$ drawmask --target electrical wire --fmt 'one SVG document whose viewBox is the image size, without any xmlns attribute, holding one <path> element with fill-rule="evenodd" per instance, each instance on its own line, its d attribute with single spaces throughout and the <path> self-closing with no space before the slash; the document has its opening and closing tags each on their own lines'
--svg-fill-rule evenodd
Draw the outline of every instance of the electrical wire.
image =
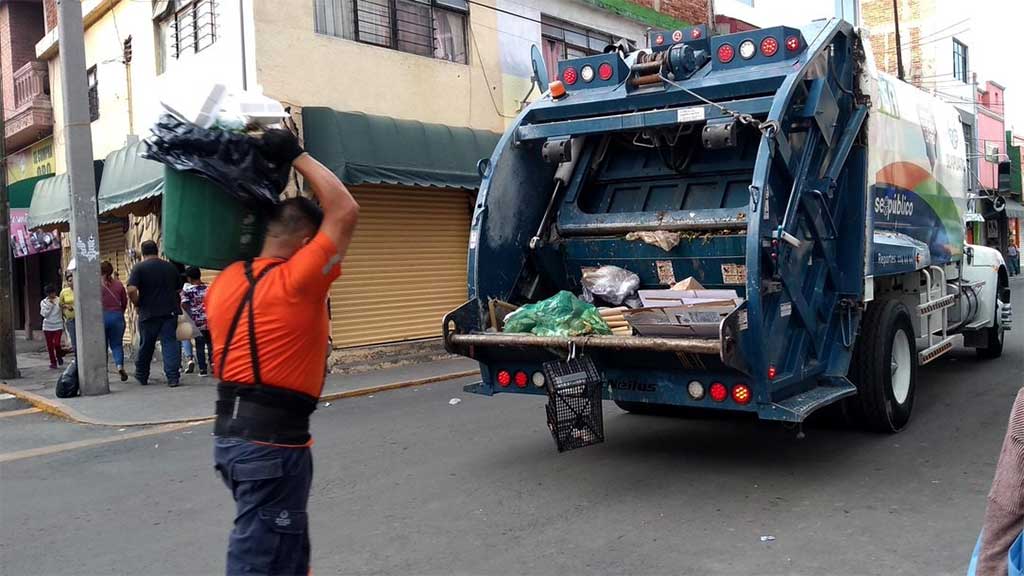
<svg viewBox="0 0 1024 576">
<path fill-rule="evenodd" d="M 932 37 L 949 29 L 963 24 L 970 21 L 972 19 L 969 17 L 957 22 L 949 25 L 941 29 L 930 32 L 930 33 L 918 38 L 918 42 Z M 909 42 L 902 45 L 907 46 L 911 45 L 915 42 L 911 41 Z"/>
<path fill-rule="evenodd" d="M 509 115 L 502 112 L 497 103 L 493 94 L 494 90 L 488 78 L 485 65 L 482 59 L 482 55 L 477 42 L 475 32 L 472 25 L 467 20 L 467 28 L 474 47 L 474 52 L 476 53 L 478 62 L 485 81 L 488 93 L 494 109 L 497 115 L 502 118 L 509 119 L 515 118 L 515 115 Z M 471 77 L 469 82 L 472 82 Z"/>
</svg>

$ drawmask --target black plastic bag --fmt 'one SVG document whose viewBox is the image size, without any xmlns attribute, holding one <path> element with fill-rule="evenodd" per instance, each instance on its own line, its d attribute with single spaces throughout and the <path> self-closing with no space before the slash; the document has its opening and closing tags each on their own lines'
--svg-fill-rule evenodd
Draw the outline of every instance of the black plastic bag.
<svg viewBox="0 0 1024 576">
<path fill-rule="evenodd" d="M 181 120 L 166 113 L 152 129 L 152 136 L 146 140 L 146 151 L 143 156 L 181 171 L 197 173 L 210 179 L 250 208 L 266 207 L 278 202 L 280 194 L 287 185 L 291 166 L 277 163 L 262 156 L 260 139 L 243 133 L 213 128 L 206 129 Z"/>
<path fill-rule="evenodd" d="M 55 393 L 58 398 L 68 398 L 80 395 L 79 379 L 76 361 L 72 360 L 63 371 L 59 377 L 56 386 Z"/>
</svg>

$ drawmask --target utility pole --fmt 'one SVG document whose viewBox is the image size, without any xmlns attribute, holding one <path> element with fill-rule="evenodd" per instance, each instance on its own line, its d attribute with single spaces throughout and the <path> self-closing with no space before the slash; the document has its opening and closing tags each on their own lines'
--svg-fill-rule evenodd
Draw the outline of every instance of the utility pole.
<svg viewBox="0 0 1024 576">
<path fill-rule="evenodd" d="M 707 0 L 707 12 L 708 26 L 707 24 L 708 32 L 707 31 L 708 36 L 712 36 L 716 35 L 715 24 L 715 19 L 714 0 Z"/>
<path fill-rule="evenodd" d="M 76 345 L 76 355 L 81 390 L 84 395 L 109 394 L 106 360 L 106 345 L 102 328 L 99 259 L 98 216 L 91 136 L 91 124 L 85 60 L 84 31 L 81 0 L 57 0 L 59 46 L 63 83 L 64 135 L 66 146 L 66 160 L 71 192 L 71 245 L 76 264 L 74 276 Z"/>
<path fill-rule="evenodd" d="M 11 379 L 21 377 L 17 365 L 14 320 L 13 274 L 13 255 L 10 243 L 10 221 L 9 198 L 6 174 L 5 116 L 3 101 L 2 85 L 0 85 L 0 379 Z"/>
<path fill-rule="evenodd" d="M 899 21 L 898 0 L 893 0 L 893 13 L 895 29 L 895 40 L 896 48 L 897 66 L 898 72 L 897 76 L 901 81 L 905 80 L 905 76 L 902 56 L 901 39 Z"/>
</svg>

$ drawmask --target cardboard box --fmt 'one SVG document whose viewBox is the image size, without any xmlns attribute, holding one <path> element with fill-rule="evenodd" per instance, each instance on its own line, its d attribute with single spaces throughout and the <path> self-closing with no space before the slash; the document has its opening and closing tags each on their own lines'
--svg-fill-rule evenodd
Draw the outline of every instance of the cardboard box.
<svg viewBox="0 0 1024 576">
<path fill-rule="evenodd" d="M 730 301 L 737 299 L 738 295 L 736 290 L 639 290 L 639 296 L 644 308 L 660 308 L 672 306 L 681 306 L 697 304 L 704 304 L 713 302 Z"/>
<path fill-rule="evenodd" d="M 718 338 L 719 330 L 722 319 L 734 310 L 743 300 L 738 298 L 717 300 L 678 306 L 644 308 L 626 311 L 624 315 L 631 327 L 643 336 Z"/>
</svg>

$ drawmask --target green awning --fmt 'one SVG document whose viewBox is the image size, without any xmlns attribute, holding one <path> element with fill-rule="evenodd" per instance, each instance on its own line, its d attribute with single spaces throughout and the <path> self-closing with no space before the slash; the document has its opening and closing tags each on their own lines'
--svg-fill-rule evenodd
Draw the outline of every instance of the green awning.
<svg viewBox="0 0 1024 576">
<path fill-rule="evenodd" d="M 35 184 L 29 209 L 28 225 L 30 229 L 46 226 L 55 226 L 68 223 L 70 219 L 70 179 L 66 172 L 61 174 L 40 179 Z M 94 176 L 97 186 L 102 182 L 104 160 L 94 160 Z"/>
<path fill-rule="evenodd" d="M 99 213 L 103 214 L 163 194 L 163 164 L 143 158 L 139 155 L 144 149 L 145 144 L 140 141 L 108 154 L 104 163 L 103 174 L 98 187 L 98 203 Z"/>
<path fill-rule="evenodd" d="M 305 149 L 331 170 L 346 184 L 387 184 L 408 186 L 477 189 L 481 183 L 477 167 L 479 160 L 490 157 L 501 135 L 494 132 L 378 116 L 355 112 L 341 112 L 322 107 L 307 107 L 302 109 Z"/>
<path fill-rule="evenodd" d="M 28 228 L 35 228 L 43 226 L 61 224 L 69 222 L 70 214 L 70 197 L 69 176 L 65 173 L 38 181 L 35 185 L 28 215 Z"/>
<path fill-rule="evenodd" d="M 8 187 L 10 209 L 27 209 L 30 207 L 35 185 L 38 181 L 48 178 L 53 174 L 44 175 L 28 178 L 11 183 Z"/>
</svg>

